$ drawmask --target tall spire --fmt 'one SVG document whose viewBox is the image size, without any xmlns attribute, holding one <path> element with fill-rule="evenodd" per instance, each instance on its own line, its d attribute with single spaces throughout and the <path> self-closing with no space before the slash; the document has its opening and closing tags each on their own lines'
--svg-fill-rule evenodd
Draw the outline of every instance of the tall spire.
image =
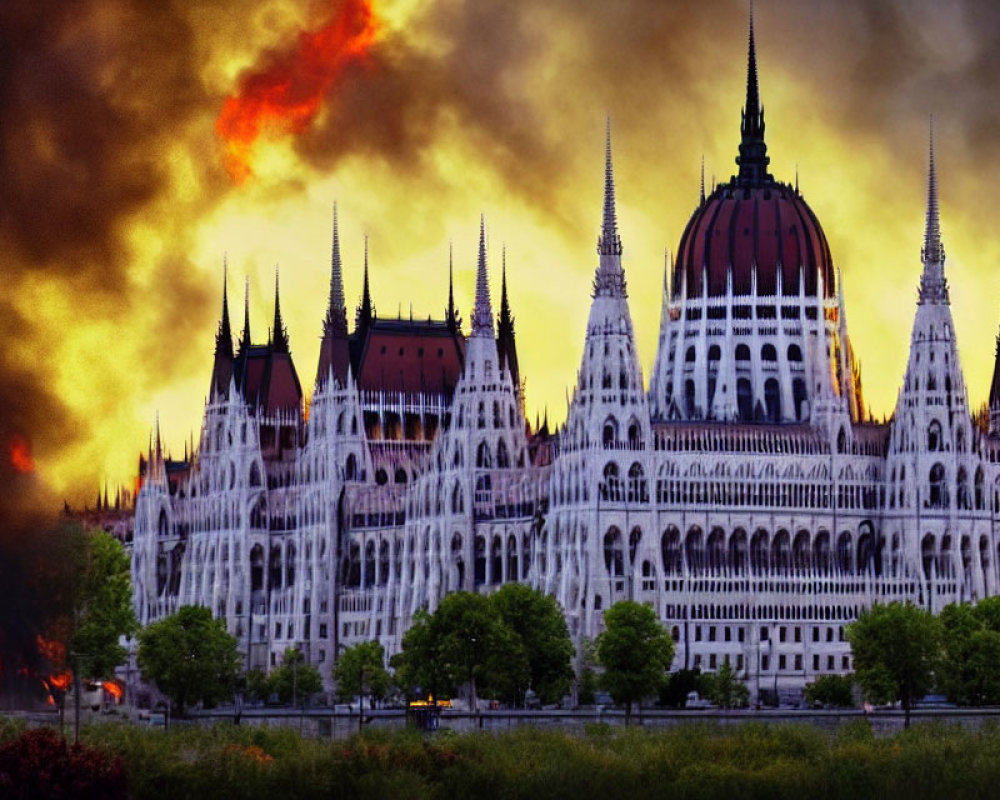
<svg viewBox="0 0 1000 800">
<path fill-rule="evenodd" d="M 231 358 L 232 356 L 233 346 L 228 305 L 228 293 L 227 289 L 228 269 L 227 259 L 224 255 L 224 273 L 223 296 L 222 311 L 216 338 L 216 353 L 226 355 Z"/>
<path fill-rule="evenodd" d="M 769 160 L 764 135 L 765 130 L 764 111 L 760 101 L 755 46 L 753 11 L 751 4 L 749 24 L 746 101 L 742 112 L 741 127 L 741 141 L 736 162 L 739 167 L 738 183 L 744 187 L 756 186 L 774 180 L 767 171 Z"/>
<path fill-rule="evenodd" d="M 501 369 L 505 368 L 509 371 L 515 391 L 520 393 L 520 379 L 513 319 L 508 299 L 506 276 L 506 249 L 504 245 L 502 252 L 501 306 L 498 320 L 497 341 L 498 358 Z"/>
<path fill-rule="evenodd" d="M 598 255 L 622 255 L 622 246 L 617 230 L 615 193 L 611 144 L 611 129 L 610 116 L 606 120 L 606 151 L 604 201 L 603 209 L 602 232 L 598 242 Z"/>
<path fill-rule="evenodd" d="M 703 154 L 701 158 L 700 177 L 700 205 L 704 205 L 706 199 L 705 176 L 705 160 Z"/>
<path fill-rule="evenodd" d="M 924 242 L 921 254 L 923 269 L 920 282 L 919 302 L 949 303 L 947 282 L 944 275 L 945 253 L 941 238 L 933 129 L 933 119 L 931 117 L 929 139 L 929 155 L 927 201 Z"/>
<path fill-rule="evenodd" d="M 356 331 L 367 329 L 370 325 L 375 315 L 371 299 L 369 283 L 368 252 L 368 234 L 365 235 L 364 254 L 363 291 L 361 305 L 357 308 L 355 324 Z"/>
<path fill-rule="evenodd" d="M 485 230 L 485 224 L 484 215 L 481 216 L 475 304 L 472 319 L 472 336 L 488 336 L 492 338 L 494 334 L 492 311 L 488 281 L 486 257 Z"/>
<path fill-rule="evenodd" d="M 272 348 L 274 352 L 280 352 L 287 353 L 289 349 L 288 339 L 281 315 L 280 305 L 279 271 L 276 266 L 275 279 L 275 295 L 274 316 L 272 336 Z"/>
<path fill-rule="evenodd" d="M 461 320 L 456 309 L 454 300 L 453 277 L 453 245 L 449 241 L 449 284 L 448 305 L 446 311 L 446 320 L 449 330 L 453 333 L 457 333 L 461 326 Z"/>
<path fill-rule="evenodd" d="M 593 296 L 626 297 L 624 276 L 621 265 L 622 244 L 617 230 L 615 192 L 612 158 L 610 117 L 606 123 L 605 174 L 602 227 L 602 231 L 598 240 L 597 251 L 600 258 L 593 289 Z"/>
<path fill-rule="evenodd" d="M 226 395 L 233 372 L 233 345 L 228 306 L 228 264 L 224 256 L 224 275 L 222 312 L 216 336 L 213 370 L 209 393 L 210 397 Z"/>
<path fill-rule="evenodd" d="M 325 324 L 334 334 L 347 335 L 346 307 L 343 284 L 342 265 L 339 237 L 337 207 L 335 202 L 333 208 L 333 223 L 330 290 L 328 309 Z"/>
<path fill-rule="evenodd" d="M 244 308 L 245 312 L 244 317 L 244 325 L 238 347 L 239 354 L 243 354 L 251 345 L 249 301 L 250 284 L 249 275 L 245 279 Z"/>
</svg>

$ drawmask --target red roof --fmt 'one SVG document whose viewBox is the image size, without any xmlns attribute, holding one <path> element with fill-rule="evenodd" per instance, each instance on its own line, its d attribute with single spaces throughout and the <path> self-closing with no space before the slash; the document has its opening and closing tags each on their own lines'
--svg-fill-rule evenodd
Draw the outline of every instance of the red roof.
<svg viewBox="0 0 1000 800">
<path fill-rule="evenodd" d="M 296 410 L 301 408 L 302 393 L 298 377 L 290 354 L 286 352 L 275 351 L 269 346 L 251 346 L 248 351 L 237 356 L 234 366 L 234 371 L 237 376 L 237 384 L 249 406 L 254 409 L 261 408 L 265 413 L 270 414 L 278 410 Z"/>
<path fill-rule="evenodd" d="M 436 321 L 376 320 L 368 331 L 361 354 L 358 372 L 358 385 L 363 390 L 378 390 L 416 394 L 421 392 L 451 395 L 460 375 L 464 358 L 464 339 L 460 333 L 453 333 L 445 323 Z"/>
<path fill-rule="evenodd" d="M 674 293 L 679 294 L 685 274 L 688 297 L 701 296 L 703 273 L 707 273 L 708 296 L 718 296 L 726 294 L 727 274 L 731 266 L 734 294 L 750 294 L 753 265 L 757 270 L 757 294 L 772 295 L 777 292 L 777 273 L 782 272 L 782 295 L 793 296 L 799 294 L 799 273 L 802 268 L 806 295 L 815 296 L 817 292 L 817 271 L 823 275 L 824 296 L 832 296 L 834 289 L 834 271 L 828 243 L 819 221 L 799 193 L 788 185 L 769 180 L 760 185 L 747 187 L 737 185 L 732 183 L 719 186 L 693 214 L 681 238 L 674 274 Z"/>
</svg>

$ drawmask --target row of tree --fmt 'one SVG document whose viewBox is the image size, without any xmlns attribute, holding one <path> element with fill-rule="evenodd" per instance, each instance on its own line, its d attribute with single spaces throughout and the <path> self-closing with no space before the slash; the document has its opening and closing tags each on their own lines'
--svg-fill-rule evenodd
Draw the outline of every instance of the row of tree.
<svg viewBox="0 0 1000 800">
<path fill-rule="evenodd" d="M 935 689 L 958 705 L 1000 705 L 1000 597 L 991 597 L 974 604 L 949 604 L 938 616 L 910 604 L 895 603 L 873 606 L 847 627 L 847 637 L 852 646 L 857 680 L 869 700 L 876 703 L 899 702 L 905 711 L 907 726 L 914 702 Z"/>
<path fill-rule="evenodd" d="M 725 708 L 746 704 L 747 690 L 726 663 L 712 676 L 681 671 L 668 675 L 674 652 L 673 641 L 651 607 L 630 601 L 617 602 L 604 613 L 604 632 L 575 655 L 562 610 L 553 598 L 521 584 L 508 584 L 489 596 L 457 591 L 445 597 L 434 612 L 418 611 L 391 664 L 394 676 L 385 669 L 385 654 L 378 642 L 363 642 L 338 654 L 333 674 L 339 700 L 365 695 L 384 699 L 394 686 L 410 697 L 451 696 L 464 686 L 473 706 L 480 692 L 514 706 L 556 702 L 569 691 L 576 675 L 581 696 L 601 686 L 630 714 L 633 704 L 657 694 L 679 706 L 692 688 Z M 133 609 L 128 556 L 118 541 L 102 531 L 84 535 L 80 530 L 68 538 L 66 552 L 76 566 L 64 591 L 72 600 L 56 634 L 67 646 L 66 660 L 78 677 L 109 678 L 128 655 L 120 640 L 138 634 L 138 663 L 144 677 L 155 682 L 180 711 L 191 703 L 219 703 L 241 688 L 253 698 L 296 702 L 322 690 L 322 676 L 296 649 L 287 650 L 281 665 L 266 675 L 256 669 L 244 674 L 236 641 L 207 608 L 188 607 L 139 631 Z M 1000 596 L 972 604 L 951 604 L 938 616 L 910 604 L 875 605 L 846 628 L 856 670 L 854 678 L 871 702 L 900 702 L 908 717 L 914 701 L 935 689 L 961 705 L 1000 704 Z M 806 699 L 837 705 L 850 703 L 851 678 L 827 675 L 810 685 Z"/>
</svg>

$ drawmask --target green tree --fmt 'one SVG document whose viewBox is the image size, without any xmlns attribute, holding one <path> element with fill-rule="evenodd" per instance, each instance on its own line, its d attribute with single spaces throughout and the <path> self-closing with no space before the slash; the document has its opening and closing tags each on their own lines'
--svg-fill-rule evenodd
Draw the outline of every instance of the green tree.
<svg viewBox="0 0 1000 800">
<path fill-rule="evenodd" d="M 687 669 L 682 668 L 669 675 L 660 693 L 660 702 L 664 705 L 676 708 L 685 708 L 689 694 L 694 691 L 702 693 L 703 687 L 701 668 Z"/>
<path fill-rule="evenodd" d="M 992 597 L 972 606 L 965 604 L 950 604 L 943 609 L 940 618 L 942 626 L 942 661 L 938 676 L 939 687 L 952 701 L 964 705 L 1000 704 L 1000 602 L 1000 598 Z"/>
<path fill-rule="evenodd" d="M 283 655 L 282 664 L 271 672 L 267 679 L 269 693 L 276 693 L 282 703 L 290 703 L 294 706 L 307 702 L 310 696 L 323 690 L 322 676 L 315 666 L 307 664 L 303 653 L 295 648 L 287 648 Z"/>
<path fill-rule="evenodd" d="M 650 606 L 626 600 L 614 604 L 604 614 L 605 631 L 597 637 L 596 650 L 597 658 L 604 668 L 602 683 L 616 701 L 625 704 L 627 725 L 630 720 L 632 703 L 658 691 L 662 685 L 673 658 L 674 643 Z"/>
<path fill-rule="evenodd" d="M 702 694 L 723 709 L 740 708 L 746 707 L 749 702 L 749 691 L 744 683 L 739 679 L 728 660 L 725 660 L 717 673 L 703 673 L 701 677 Z"/>
<path fill-rule="evenodd" d="M 429 696 L 436 698 L 443 693 L 449 693 L 452 688 L 440 657 L 438 635 L 432 624 L 432 616 L 423 608 L 414 613 L 411 625 L 402 638 L 400 651 L 391 658 L 390 664 L 395 671 L 398 684 L 407 696 L 425 699 Z"/>
<path fill-rule="evenodd" d="M 583 637 L 580 642 L 577 658 L 578 701 L 581 705 L 593 703 L 595 699 L 595 694 L 599 687 L 599 681 L 595 670 L 596 662 L 596 643 L 591 639 Z"/>
<path fill-rule="evenodd" d="M 223 619 L 214 619 L 208 609 L 198 606 L 183 606 L 174 614 L 148 626 L 139 635 L 138 663 L 145 679 L 154 681 L 161 691 L 172 700 L 176 713 L 181 714 L 190 702 L 212 703 L 228 695 L 236 680 L 241 661 L 236 639 L 227 633 Z"/>
<path fill-rule="evenodd" d="M 87 535 L 82 557 L 81 571 L 74 595 L 73 618 L 68 646 L 71 660 L 75 660 L 81 675 L 92 678 L 111 678 L 117 666 L 125 661 L 128 652 L 120 644 L 121 637 L 134 634 L 138 626 L 133 609 L 129 558 L 119 541 L 104 531 L 96 531 Z"/>
<path fill-rule="evenodd" d="M 384 649 L 378 641 L 366 641 L 345 649 L 338 657 L 333 668 L 333 675 L 336 685 L 336 693 L 338 700 L 345 701 L 355 696 L 359 696 L 359 702 L 363 704 L 364 695 L 369 695 L 377 699 L 384 699 L 392 684 L 392 677 L 385 668 L 385 658 Z"/>
<path fill-rule="evenodd" d="M 449 682 L 453 687 L 465 684 L 468 688 L 470 708 L 475 709 L 477 701 L 477 683 L 488 687 L 491 678 L 490 667 L 496 664 L 495 654 L 502 652 L 500 648 L 513 646 L 509 633 L 497 618 L 487 597 L 467 592 L 456 592 L 445 596 L 431 619 L 433 635 L 437 642 L 437 650 Z"/>
<path fill-rule="evenodd" d="M 941 625 L 939 620 L 930 613 L 913 605 L 895 602 L 887 605 L 876 605 L 862 613 L 856 621 L 847 626 L 847 638 L 852 647 L 857 680 L 868 698 L 875 702 L 901 701 L 905 712 L 905 726 L 909 726 L 912 703 L 931 689 L 939 654 Z"/>
<path fill-rule="evenodd" d="M 854 706 L 853 687 L 853 675 L 821 675 L 805 686 L 804 697 L 808 704 L 844 708 Z"/>
<path fill-rule="evenodd" d="M 524 585 L 512 583 L 506 585 L 490 596 L 489 601 L 497 616 L 513 635 L 513 645 L 502 649 L 508 655 L 519 654 L 518 660 L 508 658 L 505 662 L 497 665 L 498 675 L 493 676 L 495 681 L 504 681 L 509 688 L 504 694 L 516 704 L 522 702 L 527 685 L 519 684 L 519 679 L 526 671 L 527 682 L 544 703 L 556 702 L 568 691 L 573 677 L 571 662 L 574 651 L 562 609 L 553 597 Z"/>
</svg>

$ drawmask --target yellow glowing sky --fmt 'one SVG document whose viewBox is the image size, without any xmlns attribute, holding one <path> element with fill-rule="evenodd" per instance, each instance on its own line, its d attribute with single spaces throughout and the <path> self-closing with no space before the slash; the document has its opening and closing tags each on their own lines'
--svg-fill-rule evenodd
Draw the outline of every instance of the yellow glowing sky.
<svg viewBox="0 0 1000 800">
<path fill-rule="evenodd" d="M 242 327 L 244 276 L 249 277 L 254 340 L 265 341 L 273 310 L 274 269 L 280 267 L 282 308 L 302 386 L 312 385 L 328 288 L 331 206 L 337 200 L 350 316 L 360 294 L 364 234 L 370 237 L 371 290 L 379 316 L 441 317 L 446 302 L 449 240 L 454 243 L 456 300 L 466 321 L 471 313 L 479 213 L 486 215 L 494 305 L 498 306 L 501 246 L 506 243 L 508 283 L 530 418 L 547 409 L 551 423 L 562 421 L 582 349 L 601 206 L 605 114 L 612 119 L 619 220 L 633 318 L 646 380 L 656 352 L 664 248 L 674 249 L 697 199 L 701 157 L 708 175 L 726 181 L 733 170 L 745 81 L 745 4 L 639 3 L 374 2 L 380 26 L 377 63 L 331 92 L 310 131 L 257 142 L 252 179 L 235 189 L 222 169 L 213 123 L 224 98 L 235 91 L 239 74 L 329 15 L 332 2 L 219 2 L 173 13 L 163 35 L 183 38 L 184 46 L 118 46 L 124 31 L 144 13 L 140 2 L 90 0 L 47 50 L 53 58 L 86 60 L 97 92 L 119 109 L 150 121 L 100 180 L 129 181 L 146 168 L 157 171 L 155 190 L 128 205 L 114 220 L 114 257 L 122 268 L 100 291 L 101 253 L 81 250 L 79 270 L 21 269 L 11 283 L 11 309 L 32 322 L 7 344 L 6 362 L 43 377 L 66 411 L 65 421 L 32 431 L 41 480 L 76 504 L 92 498 L 98 481 L 130 483 L 155 415 L 175 457 L 199 424 L 210 375 L 224 254 L 228 256 L 233 329 Z M 972 407 L 986 399 L 998 313 L 997 158 L 991 136 L 1000 95 L 986 91 L 993 43 L 981 31 L 993 21 L 986 4 L 762 1 L 756 5 L 757 48 L 772 173 L 800 187 L 822 223 L 844 280 L 850 329 L 868 403 L 877 417 L 891 413 L 905 364 L 919 271 L 925 197 L 927 119 L 934 112 L 943 232 L 958 340 Z M 66 157 L 46 125 L 35 119 L 23 156 L 40 162 Z M 142 76 L 176 69 L 170 112 L 161 107 L 167 94 L 143 95 Z"/>
</svg>

